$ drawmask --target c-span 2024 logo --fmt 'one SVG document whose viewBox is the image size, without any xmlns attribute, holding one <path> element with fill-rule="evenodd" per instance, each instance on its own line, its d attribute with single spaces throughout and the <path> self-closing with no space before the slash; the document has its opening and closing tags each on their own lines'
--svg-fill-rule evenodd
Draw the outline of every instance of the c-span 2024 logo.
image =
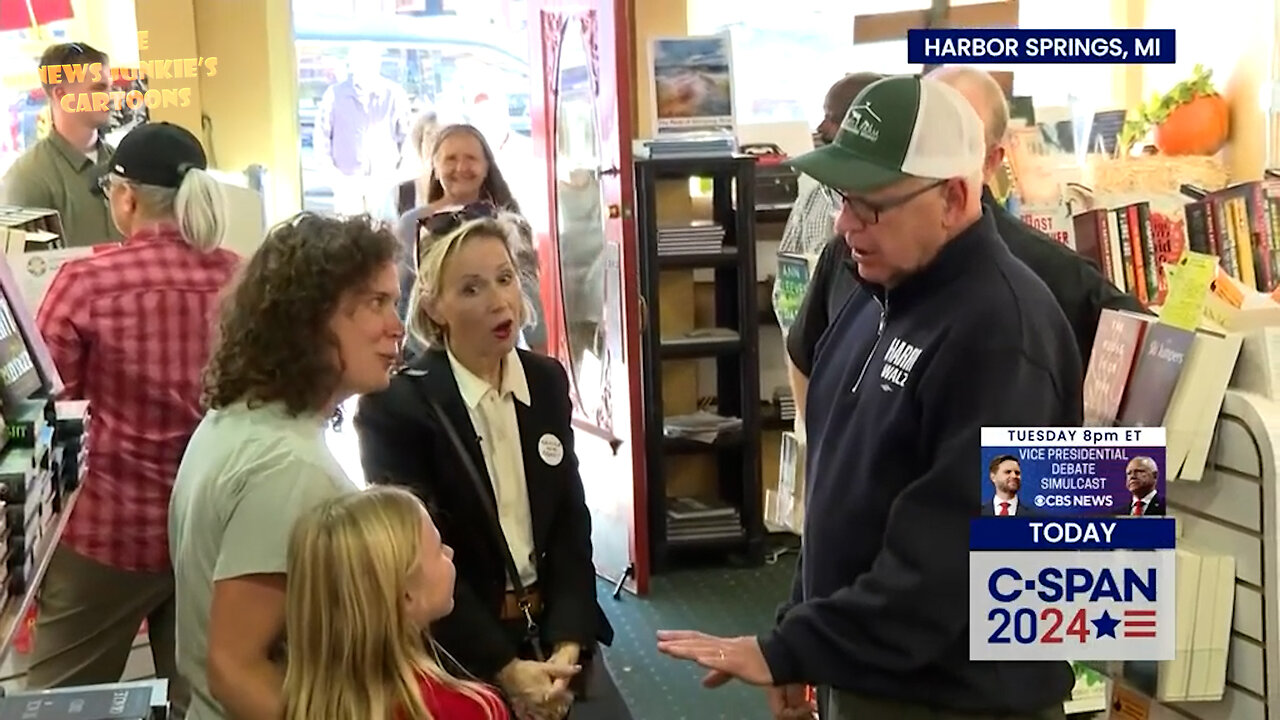
<svg viewBox="0 0 1280 720">
<path fill-rule="evenodd" d="M 973 520 L 970 548 L 970 658 L 976 660 L 1168 660 L 1174 657 L 1174 533 L 1171 519 L 1040 519 L 1028 517 L 981 517 Z"/>
<path fill-rule="evenodd" d="M 970 657 L 975 660 L 1169 660 L 1174 658 L 1175 522 L 1166 516 L 1165 428 L 983 428 L 979 476 L 981 504 L 970 530 L 971 611 Z"/>
</svg>

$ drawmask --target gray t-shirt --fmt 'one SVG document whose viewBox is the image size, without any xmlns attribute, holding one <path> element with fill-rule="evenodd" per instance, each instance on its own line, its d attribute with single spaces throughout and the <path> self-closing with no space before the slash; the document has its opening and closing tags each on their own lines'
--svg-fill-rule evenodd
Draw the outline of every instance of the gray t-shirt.
<svg viewBox="0 0 1280 720">
<path fill-rule="evenodd" d="M 295 519 L 321 502 L 342 493 L 358 491 L 324 443 L 325 419 L 315 416 L 290 417 L 281 406 L 268 405 L 251 409 L 242 404 L 208 412 L 193 434 L 177 474 L 170 504 L 169 533 L 176 588 L 177 620 L 177 670 L 191 685 L 192 698 L 187 720 L 216 720 L 226 716 L 208 689 L 206 661 L 211 600 L 215 581 L 257 574 L 285 573 L 288 541 Z"/>
</svg>

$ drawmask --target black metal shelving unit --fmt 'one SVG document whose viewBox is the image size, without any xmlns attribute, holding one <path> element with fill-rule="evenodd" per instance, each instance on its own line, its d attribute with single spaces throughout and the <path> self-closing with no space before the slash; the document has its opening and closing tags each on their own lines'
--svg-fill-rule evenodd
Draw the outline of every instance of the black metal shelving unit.
<svg viewBox="0 0 1280 720">
<path fill-rule="evenodd" d="M 764 540 L 760 454 L 761 410 L 758 349 L 759 311 L 757 299 L 754 191 L 755 158 L 745 155 L 638 159 L 635 164 L 636 212 L 643 300 L 647 310 L 643 330 L 643 377 L 649 513 L 648 522 L 652 568 L 659 573 L 676 555 L 701 551 L 724 551 L 740 555 L 750 564 L 763 562 Z M 737 507 L 744 531 L 739 539 L 669 541 L 667 530 L 667 498 L 666 459 L 674 454 L 706 453 L 715 456 L 720 498 Z M 741 432 L 723 433 L 713 444 L 665 436 L 661 362 L 676 359 L 715 359 L 717 411 L 723 415 L 741 417 Z M 694 177 L 711 179 L 713 220 L 725 229 L 724 247 L 717 252 L 660 256 L 657 249 L 661 214 L 656 191 L 661 180 L 685 180 Z M 712 269 L 714 276 L 715 328 L 735 334 L 661 338 L 659 285 L 663 269 Z"/>
</svg>

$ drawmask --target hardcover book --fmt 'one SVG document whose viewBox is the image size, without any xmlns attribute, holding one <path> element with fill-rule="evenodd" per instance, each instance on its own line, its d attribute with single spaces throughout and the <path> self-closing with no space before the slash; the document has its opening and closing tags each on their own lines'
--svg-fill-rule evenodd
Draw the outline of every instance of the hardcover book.
<svg viewBox="0 0 1280 720">
<path fill-rule="evenodd" d="M 1121 427 L 1157 427 L 1163 425 L 1173 395 L 1196 333 L 1153 321 L 1145 333 L 1117 420 Z"/>
<path fill-rule="evenodd" d="M 1140 316 L 1110 309 L 1103 309 L 1084 382 L 1084 421 L 1087 426 L 1111 426 L 1115 424 L 1134 363 L 1135 357 L 1148 323 Z"/>
<path fill-rule="evenodd" d="M 774 309 L 784 333 L 788 330 L 795 320 L 807 289 L 810 277 L 810 262 L 807 256 L 800 254 L 779 252 L 777 256 L 778 280 L 773 299 Z"/>
<path fill-rule="evenodd" d="M 128 688 L 119 688 L 14 694 L 0 700 L 0 720 L 150 720 L 153 716 L 151 688 L 138 687 Z"/>
</svg>

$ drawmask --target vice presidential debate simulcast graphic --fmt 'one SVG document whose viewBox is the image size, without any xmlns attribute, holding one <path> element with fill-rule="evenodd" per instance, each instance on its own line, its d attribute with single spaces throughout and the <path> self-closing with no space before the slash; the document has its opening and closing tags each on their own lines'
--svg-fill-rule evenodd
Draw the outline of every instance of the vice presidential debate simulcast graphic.
<svg viewBox="0 0 1280 720">
<path fill-rule="evenodd" d="M 1174 659 L 1174 519 L 1165 517 L 1165 428 L 982 428 L 982 504 L 972 522 L 970 537 L 970 655 L 973 660 L 1167 660 Z"/>
<path fill-rule="evenodd" d="M 1165 512 L 1165 428 L 984 428 L 982 432 L 982 516 L 1163 516 Z"/>
</svg>

